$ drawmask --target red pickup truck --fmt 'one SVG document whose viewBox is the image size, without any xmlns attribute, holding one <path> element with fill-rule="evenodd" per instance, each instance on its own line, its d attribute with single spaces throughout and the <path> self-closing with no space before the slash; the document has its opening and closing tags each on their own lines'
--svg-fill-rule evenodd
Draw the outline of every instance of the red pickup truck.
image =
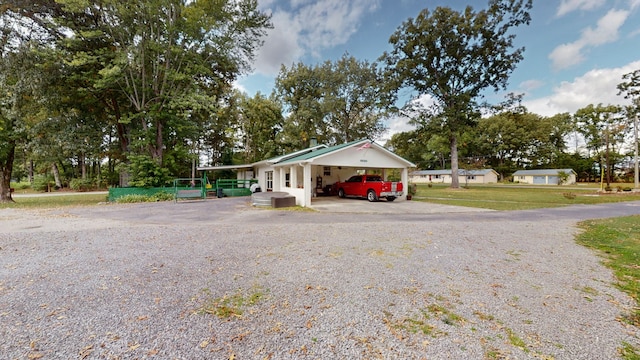
<svg viewBox="0 0 640 360">
<path fill-rule="evenodd" d="M 393 182 L 383 181 L 382 177 L 378 175 L 354 175 L 344 182 L 339 182 L 334 185 L 338 192 L 338 196 L 342 198 L 346 196 L 362 197 L 366 197 L 368 201 L 372 202 L 376 201 L 380 198 L 386 198 L 387 201 L 392 201 L 403 194 L 403 184 L 400 182 Z"/>
</svg>

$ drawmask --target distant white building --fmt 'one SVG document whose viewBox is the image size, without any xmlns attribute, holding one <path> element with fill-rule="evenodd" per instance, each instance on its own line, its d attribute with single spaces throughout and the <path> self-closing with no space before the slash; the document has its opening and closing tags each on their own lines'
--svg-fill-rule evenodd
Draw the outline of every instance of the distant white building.
<svg viewBox="0 0 640 360">
<path fill-rule="evenodd" d="M 518 170 L 513 175 L 513 182 L 540 185 L 570 185 L 576 183 L 576 172 L 572 169 L 538 169 L 536 170 Z M 568 176 L 566 180 L 561 182 L 561 174 L 567 174 Z"/>
<path fill-rule="evenodd" d="M 459 184 L 482 184 L 497 183 L 499 174 L 494 169 L 467 170 L 459 168 L 458 173 Z M 452 180 L 452 173 L 451 169 L 444 169 L 442 170 L 424 170 L 414 171 L 410 173 L 410 181 L 413 183 L 440 183 L 451 184 Z"/>
</svg>

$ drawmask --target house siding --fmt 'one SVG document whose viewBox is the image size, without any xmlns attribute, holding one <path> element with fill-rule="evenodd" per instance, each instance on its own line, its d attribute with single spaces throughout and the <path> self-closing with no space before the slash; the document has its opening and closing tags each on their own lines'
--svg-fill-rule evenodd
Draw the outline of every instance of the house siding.
<svg viewBox="0 0 640 360">
<path fill-rule="evenodd" d="M 474 170 L 470 171 L 460 170 L 458 178 L 460 184 L 481 184 L 498 183 L 498 173 L 491 169 L 485 169 L 483 170 Z M 424 170 L 422 171 L 416 171 L 411 173 L 410 178 L 411 182 L 420 184 L 423 183 L 434 183 L 451 184 L 452 181 L 451 170 Z"/>
</svg>

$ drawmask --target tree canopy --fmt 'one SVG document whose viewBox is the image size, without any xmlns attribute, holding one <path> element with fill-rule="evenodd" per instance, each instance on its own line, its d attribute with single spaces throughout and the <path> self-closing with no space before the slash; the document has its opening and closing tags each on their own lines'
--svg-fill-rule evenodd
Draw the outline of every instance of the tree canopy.
<svg viewBox="0 0 640 360">
<path fill-rule="evenodd" d="M 523 56 L 524 48 L 513 49 L 514 34 L 508 33 L 512 28 L 530 22 L 531 0 L 490 0 L 487 9 L 476 11 L 470 6 L 459 12 L 447 7 L 438 7 L 431 12 L 428 8 L 421 11 L 415 19 L 411 18 L 404 22 L 390 38 L 393 50 L 380 58 L 387 64 L 387 70 L 396 91 L 404 86 L 414 90 L 417 97 L 429 96 L 435 100 L 435 109 L 417 108 L 421 116 L 440 120 L 444 134 L 449 140 L 451 151 L 452 187 L 458 187 L 458 138 L 465 128 L 475 123 L 479 99 L 487 88 L 498 90 L 505 88 L 509 76 Z"/>
<path fill-rule="evenodd" d="M 392 98 L 386 90 L 383 77 L 376 64 L 358 60 L 346 54 L 334 62 L 330 61 L 314 66 L 309 66 L 302 63 L 295 64 L 288 68 L 283 66 L 276 80 L 276 93 L 285 105 L 289 113 L 284 135 L 286 143 L 292 148 L 308 146 L 310 139 L 313 138 L 330 145 L 338 144 L 364 138 L 376 139 L 385 130 L 382 121 L 386 116 Z"/>
</svg>

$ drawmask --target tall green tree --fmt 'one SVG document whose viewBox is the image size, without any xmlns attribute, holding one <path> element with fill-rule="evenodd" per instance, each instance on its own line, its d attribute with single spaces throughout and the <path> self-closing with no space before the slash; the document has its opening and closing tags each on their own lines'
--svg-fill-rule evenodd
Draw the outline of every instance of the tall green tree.
<svg viewBox="0 0 640 360">
<path fill-rule="evenodd" d="M 509 76 L 523 56 L 524 48 L 513 49 L 514 34 L 509 33 L 510 29 L 530 22 L 531 0 L 490 0 L 486 10 L 475 11 L 469 6 L 459 12 L 447 7 L 437 7 L 432 13 L 427 9 L 422 10 L 415 19 L 411 18 L 404 22 L 390 38 L 393 49 L 390 53 L 384 53 L 381 58 L 386 64 L 395 91 L 403 87 L 413 88 L 417 97 L 431 96 L 436 102 L 436 109 L 419 109 L 423 116 L 441 120 L 444 135 L 448 137 L 451 151 L 452 187 L 458 189 L 458 140 L 461 133 L 475 122 L 479 100 L 486 89 L 491 88 L 497 91 L 506 87 Z"/>
<path fill-rule="evenodd" d="M 260 93 L 251 98 L 244 96 L 241 102 L 240 107 L 241 115 L 240 119 L 242 140 L 242 150 L 241 155 L 243 162 L 250 163 L 269 158 L 279 155 L 279 138 L 283 128 L 284 120 L 280 103 L 273 98 L 268 98 Z"/>
<path fill-rule="evenodd" d="M 282 144 L 285 151 L 293 151 L 308 147 L 312 137 L 323 143 L 328 142 L 328 130 L 324 121 L 326 114 L 321 102 L 323 94 L 323 81 L 319 75 L 316 67 L 308 66 L 302 63 L 292 65 L 290 69 L 283 65 L 275 81 L 275 89 L 277 96 L 283 103 L 288 114 L 283 132 Z"/>
<path fill-rule="evenodd" d="M 605 179 L 608 185 L 612 182 L 613 170 L 614 164 L 621 158 L 620 149 L 624 143 L 624 139 L 630 128 L 626 120 L 622 114 L 622 107 L 615 105 L 609 105 L 605 106 L 601 104 L 597 105 L 591 104 L 576 111 L 574 115 L 575 126 L 577 130 L 584 138 L 589 157 L 599 164 L 600 171 L 604 173 Z"/>
<path fill-rule="evenodd" d="M 392 99 L 385 86 L 383 77 L 376 64 L 358 60 L 352 56 L 345 54 L 338 60 L 325 62 L 314 67 L 299 63 L 288 69 L 283 66 L 276 80 L 276 92 L 286 106 L 290 113 L 285 130 L 286 137 L 294 149 L 308 146 L 310 139 L 314 137 L 320 141 L 331 145 L 343 143 L 363 138 L 377 138 L 384 130 L 383 120 L 387 115 L 387 111 Z"/>
<path fill-rule="evenodd" d="M 640 173 L 638 161 L 639 151 L 638 137 L 639 129 L 638 131 L 639 122 L 638 118 L 640 114 L 640 69 L 623 75 L 623 81 L 617 87 L 619 91 L 619 95 L 623 95 L 627 99 L 631 99 L 632 105 L 627 107 L 626 112 L 629 117 L 633 119 L 634 126 L 633 149 L 635 159 L 634 163 L 634 182 L 637 189 L 640 185 Z"/>
<path fill-rule="evenodd" d="M 58 8 L 53 1 L 41 0 L 33 1 L 7 1 L 0 5 L 0 202 L 13 202 L 10 191 L 10 181 L 12 177 L 15 157 L 17 148 L 24 149 L 27 141 L 27 131 L 31 125 L 46 116 L 41 106 L 39 99 L 40 92 L 39 88 L 43 74 L 41 64 L 41 50 L 60 33 L 51 33 L 47 31 L 50 19 L 58 14 Z M 34 16 L 38 13 L 43 16 Z"/>
<path fill-rule="evenodd" d="M 89 93 L 108 94 L 108 98 L 100 98 L 117 127 L 122 151 L 148 156 L 162 167 L 173 136 L 182 129 L 191 128 L 194 107 L 199 112 L 217 103 L 238 76 L 249 69 L 256 50 L 261 44 L 265 30 L 271 26 L 269 16 L 257 10 L 257 0 L 147 0 L 134 2 L 123 0 L 107 0 L 97 3 L 87 0 L 58 0 L 72 16 L 56 19 L 72 33 L 65 40 L 69 66 L 87 68 L 86 76 L 77 79 Z M 188 139 L 189 144 L 199 139 Z"/>
</svg>

